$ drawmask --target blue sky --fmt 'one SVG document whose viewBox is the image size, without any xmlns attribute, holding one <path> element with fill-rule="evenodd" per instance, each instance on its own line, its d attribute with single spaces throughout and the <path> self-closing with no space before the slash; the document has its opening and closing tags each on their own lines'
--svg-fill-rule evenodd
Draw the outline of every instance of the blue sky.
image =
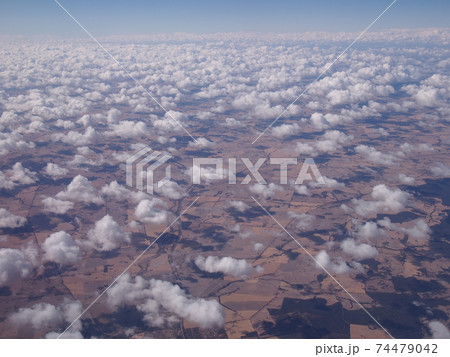
<svg viewBox="0 0 450 357">
<path fill-rule="evenodd" d="M 67 10 L 96 36 L 169 33 L 180 32 L 205 33 L 249 31 L 264 32 L 348 31 L 360 31 L 365 27 L 393 1 L 391 0 L 300 0 L 296 1 L 288 0 L 238 0 L 217 1 L 196 0 L 192 1 L 174 0 L 155 1 L 133 0 L 126 1 L 104 0 L 59 0 Z M 0 35 L 56 35 L 74 37 L 86 37 L 83 33 L 52 0 L 0 0 Z M 450 27 L 450 0 L 399 0 L 374 27 L 373 30 L 393 28 Z"/>
</svg>

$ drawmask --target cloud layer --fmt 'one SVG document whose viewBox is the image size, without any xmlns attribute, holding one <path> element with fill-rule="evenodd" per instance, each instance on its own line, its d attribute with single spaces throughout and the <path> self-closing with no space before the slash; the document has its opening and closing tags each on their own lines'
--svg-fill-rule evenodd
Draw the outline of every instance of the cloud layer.
<svg viewBox="0 0 450 357">
<path fill-rule="evenodd" d="M 124 274 L 114 286 L 107 291 L 107 303 L 110 308 L 114 310 L 121 306 L 129 305 L 134 306 L 143 314 L 144 321 L 150 326 L 158 327 L 165 326 L 169 326 L 183 318 L 203 328 L 220 327 L 224 324 L 224 311 L 221 305 L 217 301 L 191 297 L 177 285 L 165 281 L 154 279 L 147 280 L 139 276 L 133 279 L 128 274 Z"/>
</svg>

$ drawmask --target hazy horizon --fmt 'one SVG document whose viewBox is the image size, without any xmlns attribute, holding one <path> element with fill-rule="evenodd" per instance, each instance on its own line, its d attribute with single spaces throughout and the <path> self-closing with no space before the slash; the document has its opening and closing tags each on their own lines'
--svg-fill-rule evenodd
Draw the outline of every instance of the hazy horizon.
<svg viewBox="0 0 450 357">
<path fill-rule="evenodd" d="M 235 0 L 224 2 L 190 1 L 158 1 L 150 3 L 134 0 L 125 3 L 118 1 L 67 1 L 60 1 L 67 11 L 96 36 L 138 35 L 171 34 L 179 32 L 188 33 L 226 33 L 231 32 L 296 33 L 324 31 L 329 32 L 348 32 L 361 31 L 393 1 L 363 2 L 352 0 L 339 1 L 323 0 L 314 2 L 282 0 L 275 3 L 270 1 L 251 1 L 239 2 Z M 83 32 L 54 1 L 37 2 L 27 1 L 3 3 L 0 15 L 0 35 L 54 35 L 66 37 L 83 37 Z M 377 22 L 371 31 L 399 28 L 408 28 L 449 27 L 448 14 L 450 12 L 450 3 L 446 1 L 434 1 L 430 2 L 398 0 L 383 17 L 383 21 Z"/>
</svg>

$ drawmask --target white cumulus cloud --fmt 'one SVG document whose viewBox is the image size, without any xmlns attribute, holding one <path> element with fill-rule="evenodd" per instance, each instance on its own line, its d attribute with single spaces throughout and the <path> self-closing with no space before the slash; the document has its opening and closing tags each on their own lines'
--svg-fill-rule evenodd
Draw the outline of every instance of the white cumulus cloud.
<svg viewBox="0 0 450 357">
<path fill-rule="evenodd" d="M 130 243 L 131 240 L 129 234 L 123 231 L 117 223 L 110 215 L 107 215 L 95 223 L 95 227 L 87 232 L 88 240 L 85 244 L 89 247 L 91 247 L 99 251 L 110 251 L 116 249 L 123 243 Z"/>
<path fill-rule="evenodd" d="M 215 273 L 219 272 L 239 278 L 245 278 L 252 274 L 254 271 L 261 272 L 263 268 L 259 267 L 254 269 L 253 266 L 244 259 L 237 259 L 230 257 L 224 257 L 220 258 L 216 256 L 209 256 L 206 258 L 202 256 L 198 256 L 195 260 L 195 263 L 200 269 L 210 273 Z"/>
<path fill-rule="evenodd" d="M 450 339 L 450 331 L 444 324 L 439 321 L 435 320 L 428 322 L 428 326 L 430 330 L 433 339 Z"/>
<path fill-rule="evenodd" d="M 397 213 L 406 208 L 409 204 L 410 194 L 399 189 L 391 189 L 383 184 L 374 186 L 371 193 L 372 201 L 368 201 L 361 199 L 353 199 L 352 202 L 355 206 L 354 210 L 358 214 L 364 217 L 370 216 L 370 215 L 383 212 L 390 212 Z"/>
<path fill-rule="evenodd" d="M 368 244 L 364 243 L 358 243 L 353 239 L 348 238 L 344 240 L 341 244 L 341 249 L 347 254 L 353 258 L 357 260 L 361 260 L 374 257 L 379 254 L 378 253 L 377 249 Z"/>
<path fill-rule="evenodd" d="M 58 214 L 64 214 L 68 211 L 72 209 L 74 207 L 74 203 L 70 201 L 66 201 L 57 199 L 51 197 L 47 197 L 41 200 L 44 205 L 44 211 L 45 211 Z"/>
<path fill-rule="evenodd" d="M 81 251 L 76 241 L 72 239 L 71 235 L 64 231 L 60 231 L 50 235 L 44 242 L 42 245 L 42 249 L 44 250 L 44 254 L 43 261 L 52 261 L 57 263 L 61 265 L 69 265 L 77 263 L 81 257 Z"/>
<path fill-rule="evenodd" d="M 0 228 L 18 228 L 24 226 L 26 222 L 26 218 L 16 215 L 13 214 L 6 209 L 4 208 L 0 208 Z"/>
<path fill-rule="evenodd" d="M 242 201 L 233 200 L 229 202 L 230 206 L 230 207 L 234 208 L 240 212 L 243 213 L 249 209 L 250 209 L 250 206 L 244 202 Z"/>
<path fill-rule="evenodd" d="M 257 183 L 249 187 L 250 191 L 254 194 L 258 194 L 261 195 L 266 199 L 273 197 L 277 192 L 285 191 L 282 187 L 277 185 L 273 183 L 269 183 L 268 185 Z"/>
<path fill-rule="evenodd" d="M 46 167 L 45 168 L 45 172 L 46 174 L 54 179 L 56 179 L 65 175 L 68 173 L 68 170 L 57 165 L 58 164 L 51 163 L 47 163 Z"/>
<path fill-rule="evenodd" d="M 208 300 L 200 298 L 196 298 L 189 295 L 178 286 L 169 282 L 155 279 L 147 280 L 139 276 L 133 279 L 128 274 L 124 274 L 115 285 L 107 291 L 107 304 L 111 309 L 115 309 L 121 306 L 130 305 L 135 306 L 139 311 L 143 313 L 143 319 L 150 326 L 169 326 L 180 321 L 183 318 L 203 328 L 219 327 L 223 326 L 225 318 L 223 307 L 215 300 Z"/>
<path fill-rule="evenodd" d="M 164 209 L 167 205 L 161 200 L 156 198 L 152 198 L 143 200 L 138 204 L 135 210 L 135 214 L 138 219 L 139 220 L 144 223 L 153 223 L 160 224 L 167 223 L 171 217 L 171 213 Z"/>
<path fill-rule="evenodd" d="M 59 192 L 55 197 L 62 200 L 67 200 L 77 202 L 93 203 L 98 205 L 103 204 L 103 200 L 100 196 L 97 190 L 91 183 L 87 178 L 81 175 L 77 175 L 71 182 L 64 191 Z"/>
<path fill-rule="evenodd" d="M 29 246 L 23 249 L 18 249 L 4 248 L 0 249 L 0 285 L 4 285 L 12 282 L 20 278 L 24 278 L 30 275 L 34 267 L 38 266 L 37 257 L 37 252 L 35 248 L 31 246 Z"/>
</svg>

